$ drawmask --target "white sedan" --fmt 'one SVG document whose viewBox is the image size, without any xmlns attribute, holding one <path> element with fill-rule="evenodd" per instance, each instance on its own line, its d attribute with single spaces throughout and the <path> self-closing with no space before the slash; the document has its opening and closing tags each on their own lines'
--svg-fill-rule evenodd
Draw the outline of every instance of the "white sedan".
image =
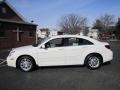
<svg viewBox="0 0 120 90">
<path fill-rule="evenodd" d="M 39 43 L 33 45 L 16 48 L 12 49 L 12 50 L 7 58 L 7 62 L 8 66 L 16 67 L 23 71 L 27 72 L 33 70 L 36 65 L 39 66 L 55 66 L 72 65 L 86 65 L 87 68 L 92 69 L 96 69 L 100 67 L 102 63 L 104 63 L 112 60 L 113 58 L 113 52 L 112 52 L 109 44 L 105 42 L 101 42 L 91 38 L 83 36 L 77 35 L 59 35 L 50 38 L 46 38 L 40 42 L 37 42 Z"/>
</svg>

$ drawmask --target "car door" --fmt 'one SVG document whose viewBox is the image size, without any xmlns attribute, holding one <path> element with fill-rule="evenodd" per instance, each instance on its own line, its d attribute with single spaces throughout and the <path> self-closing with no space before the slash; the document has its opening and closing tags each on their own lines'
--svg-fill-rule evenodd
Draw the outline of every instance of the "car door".
<svg viewBox="0 0 120 90">
<path fill-rule="evenodd" d="M 65 65 L 66 55 L 65 47 L 63 45 L 63 41 L 62 43 L 63 39 L 64 38 L 55 38 L 57 39 L 53 39 L 44 44 L 45 46 L 45 48 L 44 49 L 40 49 L 38 52 L 39 65 L 42 66 L 52 66 L 61 65 Z"/>
<path fill-rule="evenodd" d="M 92 46 L 92 43 L 84 39 L 72 37 L 70 38 L 69 39 L 69 43 L 67 49 L 66 47 L 67 59 L 67 64 L 70 65 L 83 64 L 84 62 L 85 56 L 86 50 L 87 52 L 88 46 L 89 48 L 91 44 Z"/>
</svg>

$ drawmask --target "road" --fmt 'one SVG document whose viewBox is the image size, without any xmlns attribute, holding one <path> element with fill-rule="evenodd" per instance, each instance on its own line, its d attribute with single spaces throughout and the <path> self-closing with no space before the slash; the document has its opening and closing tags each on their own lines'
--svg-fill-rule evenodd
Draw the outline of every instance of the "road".
<svg viewBox="0 0 120 90">
<path fill-rule="evenodd" d="M 100 69 L 96 70 L 90 70 L 85 67 L 81 66 L 75 66 L 69 67 L 71 66 L 65 67 L 53 67 L 39 68 L 36 70 L 32 72 L 26 73 L 11 67 L 0 67 L 0 90 L 120 90 L 120 41 L 109 42 L 112 46 L 112 49 L 114 53 L 114 58 L 111 64 L 107 64 L 103 65 Z M 8 54 L 8 52 L 2 52 L 5 54 L 0 53 L 1 56 L 5 58 Z"/>
</svg>

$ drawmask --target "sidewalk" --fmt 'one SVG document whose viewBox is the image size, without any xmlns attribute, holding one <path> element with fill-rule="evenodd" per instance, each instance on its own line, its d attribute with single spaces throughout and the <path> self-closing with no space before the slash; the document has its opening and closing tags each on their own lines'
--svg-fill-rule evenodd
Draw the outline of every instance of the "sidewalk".
<svg viewBox="0 0 120 90">
<path fill-rule="evenodd" d="M 120 40 L 116 39 L 112 39 L 110 40 L 107 41 L 120 41 Z"/>
<path fill-rule="evenodd" d="M 0 49 L 0 53 L 4 52 L 11 51 L 11 49 L 2 49 L 1 51 Z"/>
<path fill-rule="evenodd" d="M 0 59 L 6 59 L 6 58 L 9 54 L 10 50 L 0 50 Z"/>
<path fill-rule="evenodd" d="M 109 40 L 99 40 L 103 42 L 105 41 L 106 43 L 106 41 L 109 42 L 119 42 L 120 40 L 116 39 L 113 39 Z"/>
</svg>

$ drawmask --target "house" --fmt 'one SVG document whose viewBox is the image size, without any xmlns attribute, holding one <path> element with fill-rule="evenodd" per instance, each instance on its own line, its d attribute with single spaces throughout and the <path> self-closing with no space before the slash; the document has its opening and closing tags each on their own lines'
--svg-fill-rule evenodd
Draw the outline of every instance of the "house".
<svg viewBox="0 0 120 90">
<path fill-rule="evenodd" d="M 37 31 L 37 35 L 38 39 L 41 39 L 42 37 L 42 39 L 48 36 L 49 36 L 49 29 L 45 28 L 43 28 L 38 30 Z"/>
<path fill-rule="evenodd" d="M 28 45 L 34 43 L 36 39 L 36 31 L 37 25 L 32 23 L 27 22 L 23 16 L 16 11 L 16 9 L 11 6 L 6 0 L 2 0 L 2 1 L 0 0 L 0 49 L 8 49 L 17 47 L 25 45 Z"/>
<path fill-rule="evenodd" d="M 62 31 L 52 30 L 49 32 L 49 37 L 55 36 L 58 35 L 63 35 L 64 33 Z"/>
<path fill-rule="evenodd" d="M 37 30 L 37 35 L 38 39 L 42 39 L 46 37 L 50 37 L 58 35 L 63 35 L 63 32 L 61 31 L 54 30 L 50 30 L 47 28 L 42 28 L 44 29 Z"/>
<path fill-rule="evenodd" d="M 58 35 L 58 31 L 54 30 L 52 30 L 51 32 L 50 30 L 49 37 L 50 37 Z"/>
<path fill-rule="evenodd" d="M 92 29 L 90 28 L 87 36 L 92 37 L 90 38 L 98 39 L 99 38 L 99 34 L 98 29 Z"/>
</svg>

